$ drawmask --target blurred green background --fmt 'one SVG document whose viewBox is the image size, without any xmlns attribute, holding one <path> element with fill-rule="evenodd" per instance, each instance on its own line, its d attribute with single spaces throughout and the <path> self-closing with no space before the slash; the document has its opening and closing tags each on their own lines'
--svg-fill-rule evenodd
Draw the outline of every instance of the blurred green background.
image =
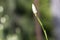
<svg viewBox="0 0 60 40">
<path fill-rule="evenodd" d="M 0 40 L 36 40 L 35 25 L 34 27 L 35 23 L 34 25 L 34 19 L 32 10 L 32 6 L 33 0 L 0 0 Z M 46 29 L 49 40 L 53 40 L 52 29 L 53 29 L 52 26 L 51 20 L 50 7 L 49 9 L 50 5 L 50 0 L 40 0 L 39 2 L 40 6 L 39 9 L 41 16 L 40 18 L 43 24 L 45 29 Z M 45 38 L 43 32 L 42 30 L 43 39 L 44 38 Z M 45 40 L 46 39 L 44 39 L 44 40 Z"/>
</svg>

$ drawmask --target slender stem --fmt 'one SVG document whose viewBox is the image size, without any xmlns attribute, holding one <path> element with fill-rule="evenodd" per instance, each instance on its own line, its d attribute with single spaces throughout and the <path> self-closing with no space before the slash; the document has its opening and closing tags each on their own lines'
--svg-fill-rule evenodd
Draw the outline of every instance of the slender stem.
<svg viewBox="0 0 60 40">
<path fill-rule="evenodd" d="M 38 13 L 34 13 L 34 14 L 37 19 L 37 20 L 39 23 L 43 31 L 46 38 L 46 40 L 48 40 L 47 34 L 45 29 L 44 28 L 42 23 L 40 19 L 39 18 Z M 37 11 L 39 11 L 38 8 L 39 4 L 39 0 L 34 0 L 34 3 Z"/>
<path fill-rule="evenodd" d="M 48 40 L 47 34 L 45 29 L 44 29 L 43 25 L 41 21 L 37 15 L 36 13 L 35 16 L 37 19 L 42 28 L 43 31 L 46 38 L 46 40 Z"/>
</svg>

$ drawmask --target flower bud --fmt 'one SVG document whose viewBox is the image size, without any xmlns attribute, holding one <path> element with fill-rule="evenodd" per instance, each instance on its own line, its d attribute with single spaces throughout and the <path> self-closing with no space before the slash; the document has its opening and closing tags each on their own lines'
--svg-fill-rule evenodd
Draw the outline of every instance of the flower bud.
<svg viewBox="0 0 60 40">
<path fill-rule="evenodd" d="M 37 10 L 34 4 L 32 4 L 32 10 L 35 15 L 37 12 Z"/>
</svg>

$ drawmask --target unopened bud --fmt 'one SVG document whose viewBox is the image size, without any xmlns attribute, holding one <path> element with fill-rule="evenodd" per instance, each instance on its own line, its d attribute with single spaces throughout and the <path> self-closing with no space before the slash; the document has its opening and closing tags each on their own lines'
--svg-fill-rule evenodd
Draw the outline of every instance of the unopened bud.
<svg viewBox="0 0 60 40">
<path fill-rule="evenodd" d="M 35 15 L 37 12 L 37 10 L 34 4 L 32 4 L 32 10 Z"/>
</svg>

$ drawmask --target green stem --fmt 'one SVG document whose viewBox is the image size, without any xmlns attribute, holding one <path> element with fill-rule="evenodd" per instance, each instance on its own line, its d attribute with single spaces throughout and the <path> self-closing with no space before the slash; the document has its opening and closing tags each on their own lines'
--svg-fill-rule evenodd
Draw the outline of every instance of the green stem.
<svg viewBox="0 0 60 40">
<path fill-rule="evenodd" d="M 37 15 L 36 13 L 35 16 L 37 19 L 42 28 L 43 31 L 46 38 L 46 40 L 48 40 L 47 34 L 45 29 L 44 29 L 43 25 L 41 21 Z"/>
</svg>

